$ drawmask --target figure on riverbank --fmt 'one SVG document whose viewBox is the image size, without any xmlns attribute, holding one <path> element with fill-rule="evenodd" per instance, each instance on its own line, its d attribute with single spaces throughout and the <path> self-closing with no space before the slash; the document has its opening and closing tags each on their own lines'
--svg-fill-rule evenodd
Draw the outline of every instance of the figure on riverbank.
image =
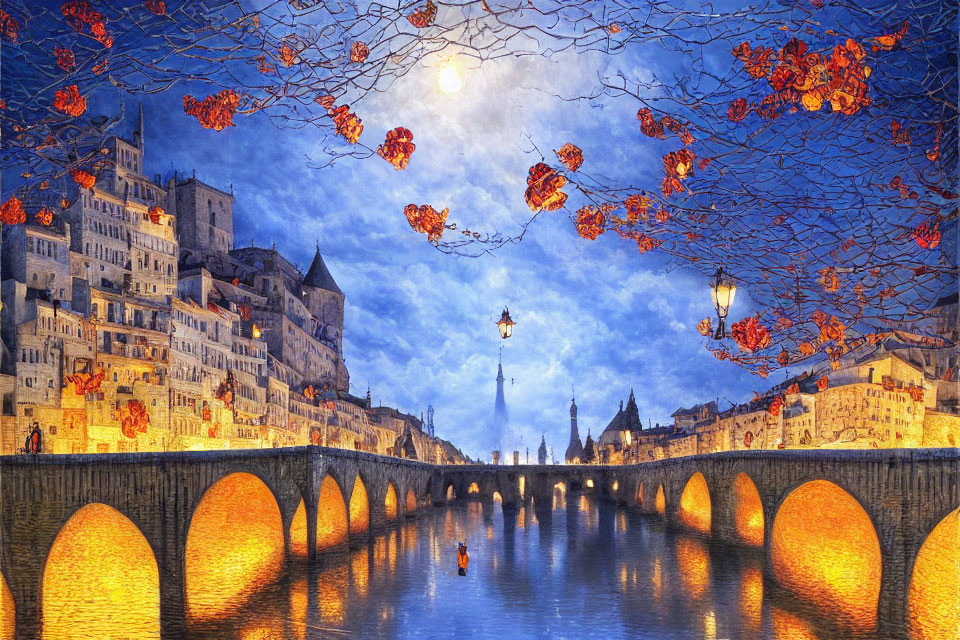
<svg viewBox="0 0 960 640">
<path fill-rule="evenodd" d="M 458 571 L 458 575 L 465 576 L 469 561 L 469 557 L 467 551 L 467 547 L 465 543 L 458 543 L 457 557 Z"/>
</svg>

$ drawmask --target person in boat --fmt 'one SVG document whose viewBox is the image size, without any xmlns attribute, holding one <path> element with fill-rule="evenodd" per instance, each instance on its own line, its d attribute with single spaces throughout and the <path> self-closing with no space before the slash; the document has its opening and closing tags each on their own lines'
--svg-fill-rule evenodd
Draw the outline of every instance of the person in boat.
<svg viewBox="0 0 960 640">
<path fill-rule="evenodd" d="M 462 542 L 458 544 L 457 556 L 458 574 L 461 576 L 465 576 L 469 562 L 469 557 L 466 544 Z"/>
</svg>

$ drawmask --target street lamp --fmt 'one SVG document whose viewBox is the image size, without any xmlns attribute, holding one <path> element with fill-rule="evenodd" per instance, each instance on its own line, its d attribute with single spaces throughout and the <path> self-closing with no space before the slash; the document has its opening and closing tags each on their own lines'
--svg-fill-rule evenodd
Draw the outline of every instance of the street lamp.
<svg viewBox="0 0 960 640">
<path fill-rule="evenodd" d="M 713 339 L 719 340 L 726 337 L 725 328 L 725 319 L 734 300 L 737 287 L 729 277 L 724 274 L 722 266 L 716 272 L 714 281 L 710 282 L 711 292 L 711 297 L 717 313 L 718 319 L 718 325 Z"/>
<path fill-rule="evenodd" d="M 497 324 L 502 339 L 506 339 L 512 336 L 512 329 L 515 322 L 511 319 L 507 308 L 505 307 L 501 317 Z"/>
</svg>

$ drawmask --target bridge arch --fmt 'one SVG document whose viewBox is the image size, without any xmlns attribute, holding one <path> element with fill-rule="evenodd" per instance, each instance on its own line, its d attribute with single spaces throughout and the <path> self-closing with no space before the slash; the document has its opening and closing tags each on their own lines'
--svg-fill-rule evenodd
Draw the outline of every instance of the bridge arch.
<svg viewBox="0 0 960 640">
<path fill-rule="evenodd" d="M 449 483 L 446 490 L 445 500 L 448 502 L 455 500 L 457 497 L 456 491 L 453 483 Z"/>
<path fill-rule="evenodd" d="M 154 551 L 139 527 L 117 509 L 102 503 L 90 503 L 75 511 L 60 529 L 47 555 L 42 572 L 41 609 L 43 638 L 132 636 L 160 639 L 160 582 L 158 565 Z"/>
<path fill-rule="evenodd" d="M 731 487 L 732 500 L 731 505 L 734 530 L 740 542 L 750 546 L 762 547 L 764 543 L 765 520 L 762 502 L 757 488 L 751 477 L 742 471 L 735 478 Z"/>
<path fill-rule="evenodd" d="M 655 496 L 654 505 L 654 510 L 656 514 L 662 518 L 666 518 L 666 498 L 664 484 L 662 481 L 658 486 Z"/>
<path fill-rule="evenodd" d="M 414 516 L 418 506 L 417 496 L 414 490 L 411 486 L 407 491 L 405 499 L 404 510 L 405 516 L 410 517 Z"/>
<path fill-rule="evenodd" d="M 810 604 L 825 609 L 843 627 L 859 630 L 871 630 L 876 628 L 882 561 L 879 539 L 872 521 L 865 508 L 853 495 L 835 483 L 822 479 L 814 479 L 801 484 L 788 493 L 777 509 L 770 536 L 770 556 L 773 575 L 780 584 Z"/>
<path fill-rule="evenodd" d="M 16 607 L 13 595 L 4 576 L 0 572 L 0 640 L 13 640 L 15 633 L 15 621 Z"/>
<path fill-rule="evenodd" d="M 278 501 L 272 489 L 257 475 L 246 472 L 233 472 L 222 477 L 206 490 L 190 517 L 185 550 L 185 601 L 187 617 L 192 621 L 202 621 L 218 617 L 228 610 L 241 604 L 255 592 L 273 582 L 279 575 L 284 563 L 284 528 Z"/>
<path fill-rule="evenodd" d="M 359 471 L 356 474 L 351 494 L 349 504 L 349 533 L 354 536 L 366 534 L 369 530 L 370 516 L 369 500 L 366 486 Z"/>
<path fill-rule="evenodd" d="M 641 480 L 639 483 L 635 492 L 634 503 L 639 508 L 641 512 L 645 511 L 646 503 L 644 493 L 644 482 Z"/>
<path fill-rule="evenodd" d="M 943 638 L 960 637 L 960 543 L 960 509 L 955 509 L 936 524 L 926 537 L 913 564 L 907 598 L 908 626 L 911 640 L 939 640 Z"/>
<path fill-rule="evenodd" d="M 385 518 L 388 522 L 397 520 L 398 515 L 398 502 L 397 491 L 393 482 L 392 481 L 388 481 L 387 487 L 384 499 L 384 506 Z"/>
<path fill-rule="evenodd" d="M 682 492 L 679 504 L 676 511 L 676 517 L 681 524 L 690 529 L 706 535 L 711 534 L 712 518 L 712 506 L 709 488 L 705 478 L 700 471 L 696 471 L 688 479 Z"/>
<path fill-rule="evenodd" d="M 480 494 L 480 489 L 478 483 L 474 481 L 469 483 L 467 491 L 468 496 L 472 496 Z"/>
<path fill-rule="evenodd" d="M 322 481 L 318 497 L 317 516 L 316 547 L 318 551 L 338 546 L 347 541 L 349 532 L 347 505 L 343 497 L 341 486 L 329 471 Z"/>
</svg>

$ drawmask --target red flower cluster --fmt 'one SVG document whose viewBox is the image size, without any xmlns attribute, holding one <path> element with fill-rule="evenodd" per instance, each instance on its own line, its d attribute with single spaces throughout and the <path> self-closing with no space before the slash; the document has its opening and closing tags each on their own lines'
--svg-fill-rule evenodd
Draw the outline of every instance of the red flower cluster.
<svg viewBox="0 0 960 640">
<path fill-rule="evenodd" d="M 576 210 L 577 215 L 576 228 L 579 235 L 584 239 L 593 240 L 605 232 L 606 217 L 601 209 L 595 206 L 589 205 Z"/>
<path fill-rule="evenodd" d="M 0 34 L 8 39 L 12 42 L 16 42 L 18 38 L 19 25 L 15 18 L 14 18 L 6 12 L 0 9 Z"/>
<path fill-rule="evenodd" d="M 201 101 L 190 95 L 185 95 L 183 101 L 185 113 L 197 118 L 202 127 L 220 131 L 229 126 L 234 126 L 232 120 L 239 105 L 239 97 L 233 90 L 225 89 L 217 94 L 208 96 Z"/>
<path fill-rule="evenodd" d="M 636 238 L 638 249 L 642 254 L 655 249 L 661 246 L 662 242 L 655 238 L 645 234 L 638 234 Z"/>
<path fill-rule="evenodd" d="M 111 48 L 113 41 L 112 37 L 107 35 L 105 20 L 102 14 L 92 9 L 88 0 L 71 0 L 61 5 L 61 13 L 73 29 L 81 32 L 85 26 L 89 26 L 92 35 L 106 48 Z"/>
<path fill-rule="evenodd" d="M 581 149 L 571 143 L 565 143 L 559 150 L 555 152 L 562 163 L 569 169 L 574 172 L 578 170 L 584 161 Z"/>
<path fill-rule="evenodd" d="M 749 114 L 750 108 L 748 101 L 744 98 L 738 98 L 732 102 L 728 110 L 728 119 L 734 122 L 740 122 L 745 119 L 748 114 Z"/>
<path fill-rule="evenodd" d="M 429 242 L 436 242 L 441 238 L 444 228 L 445 222 L 449 211 L 446 207 L 442 211 L 438 212 L 430 205 L 423 205 L 419 207 L 414 204 L 408 204 L 404 209 L 404 213 L 411 227 L 417 232 L 427 234 Z"/>
<path fill-rule="evenodd" d="M 71 85 L 56 92 L 53 104 L 54 108 L 64 113 L 73 117 L 77 117 L 83 114 L 87 107 L 86 99 L 80 95 L 77 85 Z"/>
<path fill-rule="evenodd" d="M 641 132 L 649 137 L 663 139 L 664 135 L 665 129 L 678 135 L 684 145 L 688 145 L 693 143 L 694 139 L 685 126 L 671 116 L 667 115 L 658 120 L 654 118 L 651 112 L 648 108 L 641 108 L 637 114 L 637 118 L 641 123 Z"/>
<path fill-rule="evenodd" d="M 296 63 L 297 55 L 293 47 L 288 44 L 283 44 L 279 49 L 279 58 L 282 65 L 286 67 L 292 66 Z"/>
<path fill-rule="evenodd" d="M 384 159 L 392 164 L 396 170 L 405 170 L 416 147 L 412 141 L 413 135 L 411 131 L 403 127 L 398 127 L 386 133 L 385 141 L 382 145 L 378 146 L 377 153 Z"/>
<path fill-rule="evenodd" d="M 562 207 L 566 201 L 567 195 L 560 190 L 566 183 L 566 178 L 544 163 L 538 163 L 529 169 L 527 181 L 528 186 L 525 192 L 525 199 L 530 209 L 535 212 L 543 210 L 548 211 L 553 211 Z"/>
<path fill-rule="evenodd" d="M 684 148 L 677 151 L 667 152 L 662 159 L 666 175 L 661 186 L 664 196 L 668 196 L 675 192 L 679 193 L 684 190 L 682 182 L 690 173 L 694 167 L 695 157 L 693 153 L 688 149 Z"/>
<path fill-rule="evenodd" d="M 369 57 L 369 48 L 363 42 L 357 41 L 351 46 L 350 60 L 355 63 L 362 63 Z"/>
<path fill-rule="evenodd" d="M 697 326 L 697 331 L 703 336 L 709 336 L 712 332 L 711 319 L 708 317 L 700 321 Z"/>
<path fill-rule="evenodd" d="M 934 249 L 940 244 L 941 238 L 941 233 L 938 228 L 939 223 L 935 221 L 932 225 L 928 222 L 924 222 L 913 230 L 913 236 L 918 245 L 924 249 Z"/>
<path fill-rule="evenodd" d="M 53 219 L 53 214 L 51 210 L 44 205 L 35 215 L 35 219 L 37 223 L 44 226 L 48 226 L 52 223 Z"/>
<path fill-rule="evenodd" d="M 436 17 L 437 11 L 437 7 L 431 0 L 427 0 L 426 4 L 424 8 L 415 10 L 411 15 L 407 16 L 408 21 L 416 28 L 425 28 L 430 26 Z"/>
<path fill-rule="evenodd" d="M 871 43 L 873 52 L 891 50 L 899 43 L 906 34 L 909 27 L 909 21 L 904 20 L 900 30 L 873 38 L 866 40 Z"/>
<path fill-rule="evenodd" d="M 872 71 L 863 61 L 866 52 L 859 43 L 851 39 L 824 54 L 809 52 L 805 43 L 793 37 L 777 54 L 775 60 L 771 61 L 773 50 L 763 47 L 753 49 L 746 41 L 733 50 L 733 55 L 744 64 L 746 70 L 754 78 L 765 78 L 775 92 L 762 100 L 758 112 L 761 116 L 771 119 L 777 117 L 779 106 L 798 104 L 808 111 L 817 111 L 828 101 L 833 110 L 850 116 L 871 103 L 866 81 Z M 742 102 L 736 108 L 732 104 L 727 116 L 734 121 L 746 109 Z"/>
<path fill-rule="evenodd" d="M 0 206 L 0 222 L 7 224 L 19 224 L 26 221 L 26 215 L 21 201 L 16 196 L 12 196 Z"/>
<path fill-rule="evenodd" d="M 819 391 L 825 390 L 829 384 L 829 378 L 825 375 L 817 380 L 816 384 Z"/>
<path fill-rule="evenodd" d="M 650 197 L 644 194 L 633 194 L 623 202 L 627 212 L 627 220 L 629 224 L 634 224 L 639 220 L 647 220 L 651 201 Z"/>
<path fill-rule="evenodd" d="M 157 15 L 162 15 L 165 13 L 166 9 L 164 0 L 145 0 L 144 3 L 145 6 L 148 10 Z"/>
<path fill-rule="evenodd" d="M 76 64 L 74 52 L 70 49 L 57 46 L 54 50 L 54 54 L 56 58 L 57 65 L 66 72 L 73 72 L 76 68 Z"/>
<path fill-rule="evenodd" d="M 154 205 L 150 207 L 148 211 L 148 216 L 151 222 L 155 224 L 161 224 L 162 216 L 165 215 L 165 211 L 159 206 Z"/>
<path fill-rule="evenodd" d="M 80 169 L 71 170 L 71 176 L 76 183 L 83 188 L 88 189 L 93 189 L 96 179 L 94 176 L 87 172 Z"/>
<path fill-rule="evenodd" d="M 769 331 L 765 326 L 761 324 L 756 316 L 751 316 L 733 324 L 731 328 L 731 335 L 743 352 L 752 352 L 764 349 L 771 345 L 771 339 Z"/>
<path fill-rule="evenodd" d="M 131 438 L 135 438 L 138 433 L 146 433 L 149 422 L 149 416 L 143 403 L 138 400 L 128 400 L 125 409 L 121 415 L 121 430 L 124 436 Z"/>
<path fill-rule="evenodd" d="M 784 401 L 782 396 L 777 396 L 772 401 L 768 408 L 769 413 L 773 416 L 779 416 L 780 413 L 783 406 Z"/>
<path fill-rule="evenodd" d="M 912 137 L 910 129 L 907 127 L 902 127 L 899 121 L 895 120 L 891 120 L 891 131 L 892 143 L 895 145 L 909 145 L 912 141 Z"/>
</svg>

